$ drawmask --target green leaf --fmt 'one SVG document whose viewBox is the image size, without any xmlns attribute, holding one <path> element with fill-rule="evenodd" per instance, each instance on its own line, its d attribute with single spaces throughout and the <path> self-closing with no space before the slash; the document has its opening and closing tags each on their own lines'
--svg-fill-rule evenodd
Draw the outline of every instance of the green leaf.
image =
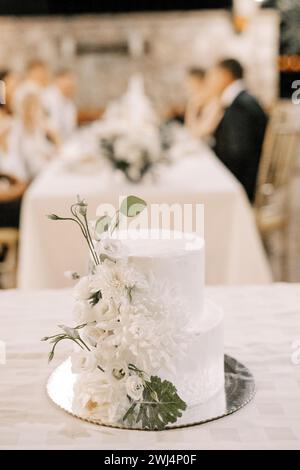
<svg viewBox="0 0 300 470">
<path fill-rule="evenodd" d="M 113 263 L 116 263 L 116 260 L 113 258 L 104 253 L 101 253 L 99 256 L 100 263 L 102 263 L 107 260 L 108 260 Z"/>
<path fill-rule="evenodd" d="M 108 231 L 109 227 L 111 223 L 112 219 L 109 215 L 104 215 L 97 219 L 95 226 L 95 230 L 96 234 L 100 236 L 102 233 Z"/>
<path fill-rule="evenodd" d="M 122 419 L 132 425 L 133 419 L 136 424 L 141 423 L 142 429 L 156 430 L 163 430 L 168 424 L 176 422 L 178 418 L 182 416 L 182 412 L 187 408 L 186 403 L 181 399 L 177 393 L 176 387 L 170 382 L 166 380 L 162 381 L 158 376 L 151 376 L 149 381 L 145 381 L 144 389 L 142 401 L 136 403 L 136 407 L 131 406 Z"/>
<path fill-rule="evenodd" d="M 134 217 L 138 215 L 143 211 L 146 206 L 146 202 L 142 199 L 136 196 L 131 195 L 131 196 L 126 197 L 122 202 L 120 208 L 120 212 L 127 217 Z"/>
<path fill-rule="evenodd" d="M 96 292 L 91 295 L 88 300 L 91 305 L 91 306 L 95 306 L 102 298 L 102 294 L 100 290 Z"/>
</svg>

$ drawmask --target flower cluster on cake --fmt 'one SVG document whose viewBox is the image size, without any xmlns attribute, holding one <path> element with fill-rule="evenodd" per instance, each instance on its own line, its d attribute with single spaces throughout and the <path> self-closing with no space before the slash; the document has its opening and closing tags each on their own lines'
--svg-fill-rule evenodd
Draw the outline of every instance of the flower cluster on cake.
<svg viewBox="0 0 300 470">
<path fill-rule="evenodd" d="M 80 416 L 106 424 L 159 430 L 177 422 L 186 408 L 208 400 L 221 389 L 224 381 L 222 331 L 222 315 L 216 310 L 203 307 L 203 243 L 197 236 L 188 240 L 154 238 L 138 233 L 133 237 L 117 231 L 122 217 L 132 218 L 138 216 L 147 204 L 140 198 L 130 196 L 125 198 L 113 218 L 105 214 L 92 223 L 87 220 L 87 203 L 80 199 L 71 206 L 71 216 L 63 217 L 53 214 L 48 217 L 53 220 L 70 220 L 78 225 L 88 245 L 91 257 L 90 272 L 82 278 L 76 273 L 70 274 L 76 282 L 74 289 L 74 327 L 60 325 L 60 333 L 43 338 L 52 345 L 48 360 L 53 360 L 56 347 L 63 339 L 74 342 L 75 349 L 71 357 L 72 371 L 75 376 L 73 410 Z"/>
</svg>

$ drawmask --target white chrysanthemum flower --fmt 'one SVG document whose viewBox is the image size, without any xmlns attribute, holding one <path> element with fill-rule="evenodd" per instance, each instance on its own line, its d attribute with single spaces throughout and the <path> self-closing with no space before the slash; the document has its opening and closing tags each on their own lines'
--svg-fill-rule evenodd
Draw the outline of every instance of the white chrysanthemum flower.
<svg viewBox="0 0 300 470">
<path fill-rule="evenodd" d="M 141 289 L 146 287 L 145 276 L 132 268 L 122 261 L 112 262 L 109 260 L 105 260 L 101 265 L 97 267 L 96 271 L 91 281 L 91 286 L 94 291 L 100 290 L 104 299 L 112 299 L 117 303 L 124 302 L 127 297 L 130 301 L 134 289 Z"/>
<path fill-rule="evenodd" d="M 93 292 L 91 288 L 91 284 L 92 278 L 91 276 L 85 276 L 80 279 L 78 283 L 74 286 L 74 291 L 73 289 L 75 299 L 78 300 L 88 300 L 91 296 Z"/>
<path fill-rule="evenodd" d="M 92 352 L 80 350 L 76 350 L 71 356 L 72 368 L 72 372 L 76 374 L 79 374 L 85 372 L 93 372 L 96 370 L 97 366 L 97 358 Z"/>
<path fill-rule="evenodd" d="M 124 360 L 127 362 L 126 358 L 125 356 L 121 358 L 119 357 L 118 352 L 118 351 L 115 346 L 110 344 L 105 340 L 104 340 L 100 342 L 99 342 L 96 347 L 96 354 L 98 361 L 102 368 L 106 370 L 110 370 L 112 363 L 120 360 Z M 113 332 L 107 336 L 109 337 L 113 336 Z"/>
<path fill-rule="evenodd" d="M 103 421 L 105 423 L 115 423 L 121 418 L 128 407 L 128 400 L 126 394 L 126 389 L 124 388 L 123 381 L 111 381 L 106 374 L 96 370 L 94 373 L 86 373 L 79 376 L 74 386 L 74 396 L 73 405 L 74 411 L 86 417 Z"/>
<path fill-rule="evenodd" d="M 119 308 L 113 298 L 107 298 L 109 299 L 104 299 L 99 301 L 96 305 L 92 307 L 94 316 L 96 322 L 100 323 L 110 321 L 115 318 L 118 317 L 119 313 Z"/>
<path fill-rule="evenodd" d="M 108 330 L 98 327 L 96 323 L 92 323 L 92 324 L 87 325 L 82 331 L 81 335 L 82 339 L 88 343 L 91 346 L 96 348 L 99 343 L 109 334 Z"/>
<path fill-rule="evenodd" d="M 142 379 L 136 375 L 132 375 L 127 378 L 126 383 L 126 391 L 129 397 L 136 401 L 140 400 L 142 398 L 143 394 L 144 387 Z"/>
<path fill-rule="evenodd" d="M 115 262 L 107 260 L 97 267 L 95 272 L 78 285 L 76 293 L 77 299 L 75 310 L 77 320 L 88 325 L 80 331 L 81 338 L 93 348 L 91 362 L 86 363 L 78 358 L 77 367 L 85 372 L 84 366 L 88 369 L 96 363 L 104 369 L 105 374 L 97 369 L 94 374 L 83 373 L 82 381 L 76 386 L 80 396 L 76 400 L 77 405 L 84 409 L 87 415 L 108 422 L 114 422 L 123 415 L 130 404 L 127 395 L 134 399 L 142 396 L 141 381 L 138 376 L 128 374 L 128 364 L 132 364 L 150 375 L 158 373 L 160 369 L 166 368 L 171 372 L 176 370 L 175 358 L 184 353 L 188 338 L 186 331 L 188 320 L 188 313 L 181 300 L 182 296 L 178 286 L 172 286 L 167 282 L 158 284 L 154 276 L 146 276 L 125 260 L 120 259 Z M 89 301 L 91 294 L 101 290 L 101 299 L 94 305 Z"/>
<path fill-rule="evenodd" d="M 106 238 L 102 238 L 99 242 L 96 247 L 96 250 L 98 254 L 99 255 L 103 254 L 114 259 L 121 259 L 125 261 L 127 260 L 128 255 L 128 251 L 125 246 L 120 240 L 112 239 L 108 237 Z"/>
<path fill-rule="evenodd" d="M 75 303 L 73 311 L 74 318 L 77 324 L 81 324 L 93 322 L 96 320 L 95 313 L 93 309 L 89 303 L 85 301 L 79 301 L 75 302 Z"/>
</svg>

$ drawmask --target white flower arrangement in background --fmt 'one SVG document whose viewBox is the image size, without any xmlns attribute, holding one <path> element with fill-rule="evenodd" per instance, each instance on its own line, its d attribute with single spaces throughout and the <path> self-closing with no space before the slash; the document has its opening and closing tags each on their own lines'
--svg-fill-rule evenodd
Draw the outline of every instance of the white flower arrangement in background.
<svg viewBox="0 0 300 470">
<path fill-rule="evenodd" d="M 122 172 L 130 182 L 137 182 L 141 181 L 144 175 L 158 162 L 162 159 L 162 151 L 163 151 L 159 128 L 153 126 L 148 126 L 148 128 L 144 128 L 142 132 L 131 132 L 128 130 L 124 131 L 123 129 L 115 130 L 115 132 L 100 139 L 100 146 L 101 154 L 108 159 L 114 168 Z"/>
<path fill-rule="evenodd" d="M 53 344 L 48 359 L 53 360 L 56 346 L 59 342 L 67 339 L 73 341 L 77 347 L 71 357 L 72 372 L 78 376 L 74 388 L 74 410 L 82 416 L 99 420 L 106 424 L 127 423 L 131 426 L 140 426 L 145 429 L 163 429 L 167 424 L 176 422 L 186 408 L 185 404 L 178 395 L 175 387 L 172 383 L 157 376 L 161 367 L 174 370 L 173 359 L 181 349 L 183 353 L 186 342 L 185 328 L 187 320 L 177 294 L 167 283 L 158 286 L 154 278 L 149 278 L 129 264 L 126 251 L 120 241 L 101 237 L 118 228 L 121 214 L 131 218 L 138 215 L 146 205 L 144 201 L 134 196 L 128 196 L 113 219 L 103 216 L 92 224 L 96 240 L 91 236 L 90 225 L 87 219 L 87 204 L 79 199 L 71 208 L 72 217 L 60 217 L 53 214 L 48 217 L 53 220 L 72 220 L 78 224 L 88 244 L 93 262 L 92 271 L 86 276 L 81 278 L 75 273 L 69 273 L 69 277 L 78 281 L 74 288 L 75 307 L 74 314 L 77 325 L 73 328 L 61 325 L 61 333 L 42 339 Z M 180 318 L 179 322 L 174 323 L 174 318 Z"/>
</svg>

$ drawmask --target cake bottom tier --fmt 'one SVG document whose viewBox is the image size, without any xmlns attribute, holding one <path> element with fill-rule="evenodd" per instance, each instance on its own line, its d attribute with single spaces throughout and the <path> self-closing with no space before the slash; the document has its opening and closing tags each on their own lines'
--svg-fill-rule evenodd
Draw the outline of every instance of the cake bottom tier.
<svg viewBox="0 0 300 470">
<path fill-rule="evenodd" d="M 176 386 L 178 394 L 187 404 L 190 407 L 207 401 L 224 387 L 224 360 L 223 337 L 223 314 L 221 309 L 220 309 L 210 301 L 206 301 L 204 314 L 201 318 L 201 322 L 188 333 L 188 339 L 185 353 L 182 355 L 178 354 L 178 358 L 174 359 L 176 373 L 161 369 L 158 375 L 172 382 Z"/>
</svg>

